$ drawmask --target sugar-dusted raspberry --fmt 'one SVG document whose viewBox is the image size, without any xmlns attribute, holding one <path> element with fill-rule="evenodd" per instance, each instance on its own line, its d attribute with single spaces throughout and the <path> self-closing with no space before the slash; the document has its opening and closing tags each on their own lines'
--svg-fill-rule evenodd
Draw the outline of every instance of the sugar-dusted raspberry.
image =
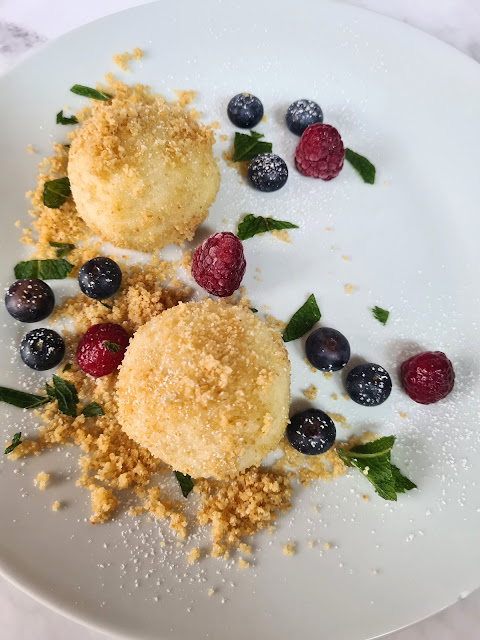
<svg viewBox="0 0 480 640">
<path fill-rule="evenodd" d="M 416 402 L 422 404 L 429 404 L 434 403 L 446 397 L 452 390 L 454 386 L 455 374 L 452 363 L 443 352 L 437 351 L 425 352 L 416 355 L 403 362 L 401 366 L 401 378 L 403 386 L 407 394 Z"/>
<path fill-rule="evenodd" d="M 214 234 L 205 240 L 195 251 L 192 262 L 192 275 L 196 282 L 209 293 L 221 297 L 226 297 L 231 295 L 239 288 L 246 269 L 246 262 L 244 256 L 242 242 L 233 234 L 229 232 L 221 232 Z"/>
<path fill-rule="evenodd" d="M 320 123 L 316 123 L 306 128 L 300 139 L 295 152 L 295 165 L 299 172 L 308 177 L 320 178 L 326 181 L 333 179 L 338 175 L 343 167 L 345 153 L 343 143 L 339 133 L 333 126 Z"/>
<path fill-rule="evenodd" d="M 77 363 L 84 372 L 94 377 L 100 377 L 108 374 L 114 371 L 119 366 L 123 359 L 129 341 L 129 337 L 125 330 L 119 325 L 110 323 L 104 323 L 91 326 L 82 337 L 77 348 Z"/>
</svg>

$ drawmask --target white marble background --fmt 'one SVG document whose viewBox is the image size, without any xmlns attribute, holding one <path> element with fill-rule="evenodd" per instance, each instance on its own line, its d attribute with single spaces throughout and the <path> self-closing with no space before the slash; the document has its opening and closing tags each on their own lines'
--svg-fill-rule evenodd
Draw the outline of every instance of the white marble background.
<svg viewBox="0 0 480 640">
<path fill-rule="evenodd" d="M 0 0 L 0 73 L 7 69 L 31 48 L 56 37 L 76 27 L 119 10 L 144 4 L 143 0 L 85 0 L 75 3 L 64 0 Z M 409 23 L 446 41 L 480 62 L 480 0 L 343 0 L 347 3 L 368 8 Z M 106 636 L 80 626 L 47 609 L 0 578 L 0 640 L 105 640 Z M 384 640 L 474 640 L 480 637 L 480 591 L 433 617 L 405 630 L 391 634 Z"/>
</svg>

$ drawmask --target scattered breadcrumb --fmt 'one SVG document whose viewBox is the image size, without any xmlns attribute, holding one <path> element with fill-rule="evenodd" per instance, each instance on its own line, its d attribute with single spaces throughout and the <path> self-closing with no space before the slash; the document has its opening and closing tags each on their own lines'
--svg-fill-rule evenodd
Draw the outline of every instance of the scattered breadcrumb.
<svg viewBox="0 0 480 640">
<path fill-rule="evenodd" d="M 184 108 L 190 104 L 194 99 L 196 95 L 196 91 L 192 90 L 174 90 L 177 97 L 177 101 L 173 103 L 178 106 Z"/>
<path fill-rule="evenodd" d="M 312 384 L 306 389 L 302 391 L 302 394 L 309 400 L 310 400 L 314 401 L 317 395 L 317 387 Z"/>
<path fill-rule="evenodd" d="M 266 325 L 277 330 L 281 332 L 283 332 L 283 331 L 287 325 L 287 323 L 280 321 L 273 316 L 271 315 L 266 315 L 265 318 Z"/>
<path fill-rule="evenodd" d="M 264 123 L 267 122 L 267 115 L 264 113 L 260 122 Z"/>
<path fill-rule="evenodd" d="M 30 153 L 35 153 L 35 150 L 31 143 L 30 142 L 27 146 L 27 152 Z"/>
<path fill-rule="evenodd" d="M 325 230 L 328 232 L 330 232 L 334 229 L 331 227 L 325 227 Z"/>
<path fill-rule="evenodd" d="M 198 561 L 201 555 L 201 552 L 199 548 L 195 547 L 191 549 L 187 558 L 187 562 L 190 564 Z"/>
<path fill-rule="evenodd" d="M 101 486 L 97 486 L 92 483 L 89 486 L 90 491 L 92 514 L 90 520 L 91 524 L 102 523 L 110 519 L 112 513 L 117 507 L 119 503 L 118 499 L 113 494 L 112 490 L 106 488 Z"/>
<path fill-rule="evenodd" d="M 118 65 L 123 71 L 131 72 L 130 68 L 128 67 L 128 63 L 133 60 L 139 60 L 143 58 L 144 53 L 139 47 L 135 47 L 132 52 L 125 52 L 121 54 L 114 54 L 112 58 L 114 64 Z"/>
<path fill-rule="evenodd" d="M 338 401 L 338 394 L 336 393 L 332 393 L 331 396 L 332 399 L 336 401 L 337 399 Z"/>
<path fill-rule="evenodd" d="M 349 429 L 350 427 L 347 423 L 346 418 L 342 415 L 337 413 L 327 412 L 327 413 L 332 420 L 337 423 L 340 424 L 341 427 L 345 429 Z"/>
<path fill-rule="evenodd" d="M 271 238 L 276 239 L 286 243 L 290 243 L 291 241 L 289 233 L 286 229 L 281 230 L 277 230 L 275 229 L 271 231 Z"/>
<path fill-rule="evenodd" d="M 372 569 L 371 572 L 372 575 L 377 575 L 377 573 L 378 573 L 376 569 Z"/>
<path fill-rule="evenodd" d="M 305 356 L 303 359 L 305 363 L 312 373 L 316 373 L 318 370 L 314 367 L 313 366 Z"/>
<path fill-rule="evenodd" d="M 323 372 L 323 376 L 328 380 L 331 379 L 332 375 L 333 375 L 332 372 Z"/>
<path fill-rule="evenodd" d="M 47 484 L 50 478 L 50 474 L 47 473 L 42 471 L 38 474 L 34 480 L 34 485 L 38 487 L 39 490 L 45 490 L 47 486 Z"/>
<path fill-rule="evenodd" d="M 342 393 L 341 395 L 343 399 L 344 399 L 348 401 L 350 400 L 350 398 L 348 394 L 346 393 Z"/>
<path fill-rule="evenodd" d="M 362 499 L 366 502 L 368 502 L 369 499 L 368 498 L 364 493 L 362 496 Z"/>
<path fill-rule="evenodd" d="M 211 122 L 208 126 L 212 129 L 216 130 L 220 129 L 221 126 L 219 121 L 218 120 L 216 121 Z"/>
<path fill-rule="evenodd" d="M 282 551 L 283 549 L 283 554 L 287 556 L 293 556 L 295 553 L 296 542 L 291 542 L 283 546 Z"/>
<path fill-rule="evenodd" d="M 400 418 L 405 419 L 407 416 L 407 414 L 403 412 L 399 412 L 399 414 Z"/>
<path fill-rule="evenodd" d="M 309 540 L 307 543 L 307 545 L 309 548 L 313 548 L 314 546 L 314 542 L 313 540 Z"/>
<path fill-rule="evenodd" d="M 212 596 L 215 592 L 216 591 L 212 588 L 210 588 L 207 593 L 208 596 Z"/>
<path fill-rule="evenodd" d="M 331 546 L 329 542 L 325 542 L 323 543 L 323 547 L 325 550 L 329 550 Z"/>
<path fill-rule="evenodd" d="M 250 567 L 250 563 L 242 558 L 239 558 L 238 563 L 238 568 L 243 569 L 249 568 Z"/>
<path fill-rule="evenodd" d="M 61 506 L 61 503 L 59 501 L 55 501 L 52 506 L 52 511 L 54 511 L 55 512 L 59 510 Z"/>
<path fill-rule="evenodd" d="M 315 503 L 313 506 L 312 504 L 312 508 L 314 512 L 318 512 L 318 507 Z"/>
<path fill-rule="evenodd" d="M 225 141 L 229 138 L 228 137 L 226 134 L 221 134 L 220 137 L 220 141 L 224 142 Z"/>
<path fill-rule="evenodd" d="M 342 258 L 342 260 L 347 261 L 351 260 L 349 259 L 351 258 L 345 255 L 343 255 Z"/>
<path fill-rule="evenodd" d="M 350 295 L 354 291 L 354 287 L 352 284 L 348 284 L 344 286 L 345 293 L 346 295 Z"/>
</svg>

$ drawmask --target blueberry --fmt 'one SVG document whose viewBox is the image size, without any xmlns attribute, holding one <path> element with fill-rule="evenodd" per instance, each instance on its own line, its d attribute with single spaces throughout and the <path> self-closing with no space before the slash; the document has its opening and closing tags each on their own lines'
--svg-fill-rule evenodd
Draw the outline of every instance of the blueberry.
<svg viewBox="0 0 480 640">
<path fill-rule="evenodd" d="M 336 434 L 336 430 L 333 420 L 324 412 L 317 409 L 310 408 L 296 413 L 291 418 L 290 424 L 287 427 L 286 433 L 291 446 L 300 452 L 307 455 L 316 455 L 324 453 L 330 449 L 335 442 Z"/>
<path fill-rule="evenodd" d="M 31 331 L 25 335 L 20 344 L 20 354 L 23 361 L 28 367 L 38 371 L 44 371 L 52 368 L 58 365 L 64 357 L 65 351 L 65 345 L 61 336 L 56 332 L 50 329 L 43 328 L 39 328 Z"/>
<path fill-rule="evenodd" d="M 313 124 L 323 122 L 323 113 L 321 108 L 318 104 L 311 100 L 305 99 L 301 99 L 292 103 L 289 107 L 286 113 L 286 122 L 287 126 L 291 132 L 299 136 L 301 136 L 307 127 Z"/>
<path fill-rule="evenodd" d="M 99 300 L 111 297 L 119 290 L 122 279 L 122 273 L 118 264 L 109 258 L 105 257 L 96 257 L 86 262 L 79 271 L 78 276 L 78 280 L 80 288 L 84 294 L 91 298 Z"/>
<path fill-rule="evenodd" d="M 367 363 L 358 365 L 350 371 L 347 377 L 346 384 L 348 394 L 352 400 L 364 406 L 376 406 L 381 404 L 386 401 L 390 394 L 392 389 L 392 381 L 387 371 L 378 364 Z"/>
<path fill-rule="evenodd" d="M 38 279 L 20 279 L 13 283 L 9 288 L 5 296 L 5 302 L 6 308 L 10 315 L 21 322 L 30 323 L 41 321 L 50 315 L 55 305 L 55 299 L 54 294 L 50 286 L 43 281 Z"/>
<path fill-rule="evenodd" d="M 350 346 L 348 341 L 343 334 L 336 330 L 331 328 L 318 328 L 311 333 L 308 337 L 305 346 L 306 357 L 311 364 L 317 369 L 330 372 L 340 370 L 348 363 L 350 356 Z"/>
<path fill-rule="evenodd" d="M 234 125 L 240 128 L 251 128 L 257 125 L 263 117 L 264 111 L 261 101 L 256 97 L 246 92 L 235 95 L 230 101 L 227 108 L 227 113 L 230 120 Z"/>
<path fill-rule="evenodd" d="M 248 177 L 252 185 L 257 189 L 261 191 L 268 192 L 276 191 L 284 186 L 288 177 L 288 169 L 286 164 L 283 159 L 276 155 L 271 153 L 265 153 L 259 155 L 252 159 L 248 167 Z"/>
</svg>

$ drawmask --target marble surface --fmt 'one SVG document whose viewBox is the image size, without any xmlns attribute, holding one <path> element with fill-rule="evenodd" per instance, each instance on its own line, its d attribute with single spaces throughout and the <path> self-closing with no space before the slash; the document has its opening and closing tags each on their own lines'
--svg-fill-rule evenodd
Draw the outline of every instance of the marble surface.
<svg viewBox="0 0 480 640">
<path fill-rule="evenodd" d="M 56 37 L 76 27 L 119 10 L 144 4 L 143 0 L 88 0 L 73 5 L 62 0 L 0 0 L 0 73 L 6 70 L 31 48 Z M 350 4 L 368 8 L 411 24 L 451 44 L 480 62 L 480 1 L 474 0 L 344 0 Z M 4 640 L 105 640 L 105 635 L 86 629 L 39 604 L 0 577 L 0 612 L 1 628 L 0 637 Z M 480 590 L 433 617 L 409 628 L 389 635 L 385 640 L 472 640 L 480 636 Z"/>
</svg>

